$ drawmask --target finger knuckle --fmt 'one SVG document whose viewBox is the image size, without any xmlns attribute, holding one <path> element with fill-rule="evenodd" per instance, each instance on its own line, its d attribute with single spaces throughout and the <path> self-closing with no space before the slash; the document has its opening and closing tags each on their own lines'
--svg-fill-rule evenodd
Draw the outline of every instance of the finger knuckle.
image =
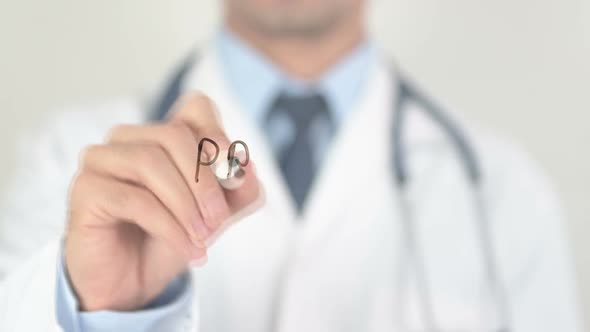
<svg viewBox="0 0 590 332">
<path fill-rule="evenodd" d="M 185 144 L 188 142 L 192 143 L 194 139 L 193 133 L 190 128 L 186 125 L 177 121 L 176 123 L 171 123 L 164 126 L 160 129 L 160 135 L 164 141 L 168 142 L 174 146 L 177 146 L 181 144 Z"/>
<path fill-rule="evenodd" d="M 113 193 L 112 198 L 112 203 L 124 209 L 129 209 L 136 212 L 135 214 L 146 215 L 153 215 L 155 207 L 154 205 L 155 201 L 149 192 L 139 189 L 131 189 L 127 187 L 121 187 Z"/>
<path fill-rule="evenodd" d="M 109 206 L 117 207 L 121 208 L 130 207 L 134 206 L 135 200 L 131 192 L 126 187 L 122 186 L 113 186 L 106 197 L 108 201 L 106 205 Z"/>
<path fill-rule="evenodd" d="M 128 124 L 120 124 L 111 128 L 108 132 L 106 136 L 106 141 L 110 141 L 117 138 L 122 136 L 125 133 L 129 131 L 136 126 Z"/>
<path fill-rule="evenodd" d="M 189 115 L 188 112 L 195 114 L 195 112 L 212 112 L 219 120 L 219 114 L 218 109 L 214 101 L 207 95 L 197 91 L 192 91 L 183 96 L 182 100 L 183 108 L 187 114 L 184 115 Z"/>
<path fill-rule="evenodd" d="M 103 147 L 102 145 L 90 145 L 81 150 L 79 158 L 80 168 L 85 168 L 95 160 L 95 155 L 102 151 Z"/>
<path fill-rule="evenodd" d="M 79 221 L 84 222 L 87 216 L 91 215 L 90 211 L 94 211 L 96 207 L 97 195 L 101 197 L 104 196 L 97 191 L 101 188 L 97 180 L 96 175 L 83 171 L 81 171 L 75 176 L 69 189 L 68 200 L 68 207 L 69 221 Z"/>
<path fill-rule="evenodd" d="M 79 197 L 81 192 L 85 192 L 87 189 L 91 188 L 90 181 L 90 177 L 87 172 L 83 171 L 79 171 L 74 177 L 71 184 L 69 194 L 71 200 Z"/>
<path fill-rule="evenodd" d="M 197 91 L 192 91 L 194 92 L 189 92 L 186 96 L 186 101 L 188 105 L 198 109 L 208 109 L 212 108 L 213 104 L 213 102 L 211 98 L 207 95 Z"/>
<path fill-rule="evenodd" d="M 161 169 L 166 160 L 166 154 L 160 147 L 152 145 L 141 145 L 134 150 L 132 158 L 132 161 L 138 166 L 140 170 L 144 171 L 147 169 Z"/>
</svg>

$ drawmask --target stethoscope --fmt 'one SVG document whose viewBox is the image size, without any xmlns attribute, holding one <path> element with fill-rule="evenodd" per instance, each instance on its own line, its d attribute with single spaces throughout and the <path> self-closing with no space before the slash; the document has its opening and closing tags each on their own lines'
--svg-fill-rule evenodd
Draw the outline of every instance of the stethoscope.
<svg viewBox="0 0 590 332">
<path fill-rule="evenodd" d="M 403 139 L 406 120 L 410 109 L 408 105 L 412 103 L 419 105 L 426 115 L 442 129 L 455 148 L 462 165 L 472 193 L 476 215 L 475 222 L 477 231 L 476 235 L 481 245 L 481 258 L 484 264 L 484 275 L 490 291 L 490 300 L 495 312 L 495 332 L 511 332 L 510 313 L 506 290 L 501 280 L 494 255 L 495 251 L 488 216 L 482 195 L 482 173 L 479 161 L 473 148 L 454 121 L 428 97 L 421 93 L 404 77 L 396 70 L 395 102 L 393 106 L 394 115 L 392 132 L 392 169 L 400 203 L 404 233 L 404 245 L 415 276 L 420 315 L 424 325 L 424 330 L 430 332 L 441 332 L 435 317 L 433 298 L 428 281 L 428 272 L 425 265 L 425 260 L 417 234 L 417 227 L 414 215 L 409 203 L 407 194 L 411 176 L 408 165 L 408 152 Z M 166 115 L 182 92 L 184 80 L 197 60 L 196 54 L 190 54 L 171 76 L 160 97 L 154 105 L 151 115 L 153 120 L 162 120 Z M 279 293 L 274 302 L 278 303 L 281 296 Z"/>
</svg>

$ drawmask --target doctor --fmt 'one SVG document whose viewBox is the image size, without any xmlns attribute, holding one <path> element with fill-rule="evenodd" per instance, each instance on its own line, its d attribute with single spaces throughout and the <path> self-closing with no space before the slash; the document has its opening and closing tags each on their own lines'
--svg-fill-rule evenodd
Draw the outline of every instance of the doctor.
<svg viewBox="0 0 590 332">
<path fill-rule="evenodd" d="M 579 331 L 574 288 L 560 210 L 553 190 L 539 169 L 515 147 L 484 133 L 444 126 L 444 118 L 426 115 L 435 108 L 414 91 L 366 36 L 363 19 L 366 3 L 362 0 L 295 1 L 261 0 L 225 0 L 224 26 L 210 46 L 189 57 L 158 93 L 142 99 L 131 98 L 65 113 L 25 146 L 19 175 L 4 196 L 0 234 L 0 331 L 126 331 L 505 331 L 528 332 Z M 252 162 L 245 169 L 245 182 L 237 190 L 224 189 L 209 168 L 201 168 L 198 184 L 194 181 L 197 143 L 203 137 L 212 138 L 225 150 L 234 138 L 247 142 Z M 404 154 L 392 159 L 392 133 L 403 120 L 403 130 L 396 136 Z M 466 143 L 477 152 L 477 169 L 474 163 Z M 210 157 L 216 152 L 206 143 L 204 152 Z M 396 114 L 403 103 L 405 117 Z"/>
</svg>

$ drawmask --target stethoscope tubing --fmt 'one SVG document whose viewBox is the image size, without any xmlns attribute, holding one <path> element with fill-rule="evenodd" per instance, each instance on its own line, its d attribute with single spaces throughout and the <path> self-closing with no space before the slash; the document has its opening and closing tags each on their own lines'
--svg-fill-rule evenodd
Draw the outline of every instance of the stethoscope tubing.
<svg viewBox="0 0 590 332">
<path fill-rule="evenodd" d="M 409 102 L 414 102 L 419 104 L 426 115 L 444 131 L 454 147 L 464 168 L 474 202 L 476 235 L 479 241 L 485 276 L 489 289 L 498 327 L 495 329 L 500 332 L 509 332 L 511 324 L 507 292 L 501 279 L 495 255 L 496 251 L 488 213 L 483 195 L 482 185 L 483 181 L 481 166 L 474 149 L 463 133 L 451 118 L 429 98 L 422 94 L 414 87 L 396 70 L 394 74 L 399 77 L 397 86 L 392 133 L 393 159 L 393 168 L 405 233 L 405 243 L 407 254 L 412 258 L 412 266 L 415 273 L 418 296 L 420 300 L 419 307 L 426 331 L 433 332 L 441 331 L 437 326 L 433 297 L 428 282 L 428 273 L 425 263 L 425 256 L 421 249 L 417 232 L 417 222 L 410 207 L 407 196 L 408 187 L 411 180 L 409 172 L 407 144 L 403 141 Z"/>
</svg>

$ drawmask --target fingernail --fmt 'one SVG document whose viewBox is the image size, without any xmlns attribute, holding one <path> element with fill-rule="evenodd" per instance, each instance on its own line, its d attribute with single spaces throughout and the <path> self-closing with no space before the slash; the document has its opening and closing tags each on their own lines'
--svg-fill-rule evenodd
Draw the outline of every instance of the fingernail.
<svg viewBox="0 0 590 332">
<path fill-rule="evenodd" d="M 208 260 L 208 257 L 205 253 L 205 255 L 197 259 L 191 260 L 188 264 L 192 267 L 198 267 L 202 266 L 206 264 Z"/>
<path fill-rule="evenodd" d="M 195 218 L 193 222 L 196 231 L 200 241 L 204 241 L 209 235 L 209 229 L 204 224 L 201 218 Z"/>
<path fill-rule="evenodd" d="M 191 241 L 195 247 L 202 249 L 206 249 L 207 247 L 206 242 L 205 244 L 205 239 L 199 239 L 197 234 L 196 236 L 191 236 Z"/>
</svg>

